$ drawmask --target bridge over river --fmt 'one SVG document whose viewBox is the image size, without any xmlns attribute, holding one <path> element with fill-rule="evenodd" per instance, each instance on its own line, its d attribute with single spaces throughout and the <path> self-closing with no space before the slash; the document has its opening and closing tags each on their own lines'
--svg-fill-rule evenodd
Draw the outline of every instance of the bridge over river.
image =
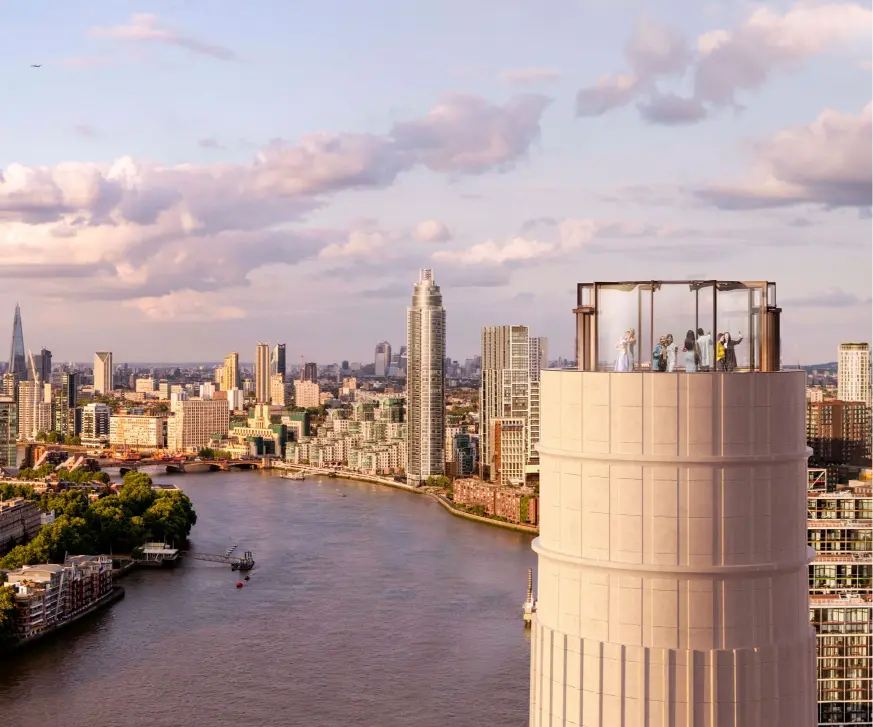
<svg viewBox="0 0 873 727">
<path fill-rule="evenodd" d="M 119 467 L 123 474 L 129 471 L 135 471 L 142 467 L 149 466 L 165 466 L 168 473 L 195 473 L 213 471 L 221 471 L 255 469 L 268 469 L 272 466 L 269 457 L 259 459 L 202 459 L 179 461 L 163 459 L 121 460 L 114 459 L 99 460 L 102 468 Z"/>
</svg>

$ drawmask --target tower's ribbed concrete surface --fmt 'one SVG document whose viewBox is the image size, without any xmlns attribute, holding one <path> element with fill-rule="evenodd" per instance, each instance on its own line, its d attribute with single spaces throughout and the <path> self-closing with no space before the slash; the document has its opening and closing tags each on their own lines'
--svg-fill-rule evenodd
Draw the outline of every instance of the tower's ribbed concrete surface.
<svg viewBox="0 0 873 727">
<path fill-rule="evenodd" d="M 532 630 L 530 725 L 534 727 L 810 727 L 815 723 L 814 634 L 809 624 L 806 519 L 805 377 L 802 372 L 746 373 L 615 373 L 549 370 L 542 375 L 541 496 L 541 534 L 533 546 L 538 555 L 538 603 Z"/>
</svg>

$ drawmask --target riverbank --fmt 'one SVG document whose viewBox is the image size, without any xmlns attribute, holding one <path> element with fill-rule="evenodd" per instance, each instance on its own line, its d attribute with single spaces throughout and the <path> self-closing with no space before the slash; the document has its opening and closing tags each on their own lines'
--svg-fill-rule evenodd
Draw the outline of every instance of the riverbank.
<svg viewBox="0 0 873 727">
<path fill-rule="evenodd" d="M 64 628 L 124 598 L 126 592 L 122 586 L 114 585 L 108 593 L 62 622 L 57 623 L 35 635 L 22 639 L 18 643 L 7 649 L 7 653 L 16 652 L 42 639 L 58 632 Z"/>
<path fill-rule="evenodd" d="M 506 529 L 538 536 L 539 532 L 539 527 L 517 523 L 513 523 L 473 514 L 462 510 L 454 506 L 446 497 L 427 490 L 400 483 L 393 479 L 347 471 L 316 468 L 309 466 L 283 464 L 282 469 L 310 472 L 317 475 L 374 483 L 407 491 L 413 494 L 429 496 L 437 502 L 452 515 L 468 520 Z"/>
</svg>

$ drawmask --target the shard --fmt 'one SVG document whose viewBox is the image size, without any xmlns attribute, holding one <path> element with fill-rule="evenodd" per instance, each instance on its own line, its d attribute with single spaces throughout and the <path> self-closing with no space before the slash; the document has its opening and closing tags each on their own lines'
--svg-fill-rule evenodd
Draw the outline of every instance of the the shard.
<svg viewBox="0 0 873 727">
<path fill-rule="evenodd" d="M 14 318 L 12 338 L 8 371 L 13 374 L 20 380 L 26 380 L 28 376 L 27 362 L 23 339 L 23 333 L 20 308 L 16 303 Z"/>
</svg>

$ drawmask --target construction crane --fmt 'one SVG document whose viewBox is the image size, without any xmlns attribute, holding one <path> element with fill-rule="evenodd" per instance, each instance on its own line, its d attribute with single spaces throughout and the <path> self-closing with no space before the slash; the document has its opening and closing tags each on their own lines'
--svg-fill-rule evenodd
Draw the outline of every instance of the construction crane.
<svg viewBox="0 0 873 727">
<path fill-rule="evenodd" d="M 34 381 L 38 384 L 41 383 L 40 372 L 37 370 L 32 352 L 32 350 L 28 349 L 28 354 L 30 366 Z"/>
</svg>

